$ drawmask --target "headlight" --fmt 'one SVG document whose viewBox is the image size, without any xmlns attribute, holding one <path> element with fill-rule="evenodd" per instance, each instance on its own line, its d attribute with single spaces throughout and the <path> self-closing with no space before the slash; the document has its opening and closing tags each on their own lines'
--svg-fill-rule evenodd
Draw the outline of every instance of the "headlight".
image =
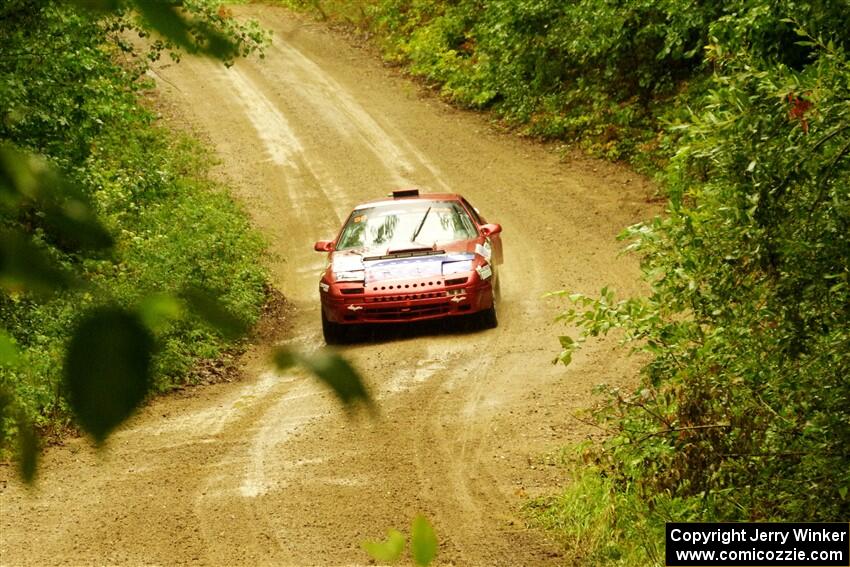
<svg viewBox="0 0 850 567">
<path fill-rule="evenodd" d="M 356 270 L 356 271 L 352 271 L 334 272 L 334 278 L 338 281 L 365 281 L 365 270 Z"/>
<path fill-rule="evenodd" d="M 461 261 L 447 262 L 443 263 L 442 268 L 442 274 L 446 276 L 458 273 L 466 272 L 470 272 L 472 269 L 472 260 L 463 260 Z"/>
</svg>

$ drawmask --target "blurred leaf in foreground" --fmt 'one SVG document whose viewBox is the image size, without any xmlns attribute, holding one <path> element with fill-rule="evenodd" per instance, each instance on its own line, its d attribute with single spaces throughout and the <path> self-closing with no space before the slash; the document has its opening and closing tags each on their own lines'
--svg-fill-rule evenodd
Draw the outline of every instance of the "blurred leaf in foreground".
<svg viewBox="0 0 850 567">
<path fill-rule="evenodd" d="M 0 387 L 0 425 L 5 425 L 0 428 L 0 447 L 5 444 L 6 436 L 9 432 L 5 426 L 10 421 L 15 423 L 18 450 L 17 455 L 19 473 L 23 481 L 29 484 L 34 480 L 38 457 L 38 436 L 32 424 L 26 418 L 10 393 L 4 389 Z"/>
<path fill-rule="evenodd" d="M 16 344 L 10 335 L 5 330 L 0 330 L 0 366 L 5 365 L 13 365 L 18 361 L 20 356 Z"/>
<path fill-rule="evenodd" d="M 365 541 L 361 543 L 361 546 L 367 554 L 379 563 L 393 563 L 397 561 L 404 550 L 405 544 L 405 536 L 399 531 L 391 528 L 387 533 L 387 539 L 383 541 Z"/>
<path fill-rule="evenodd" d="M 438 543 L 435 531 L 426 517 L 420 514 L 413 521 L 411 529 L 411 552 L 416 564 L 424 567 L 430 564 L 436 556 L 438 547 Z"/>
<path fill-rule="evenodd" d="M 274 360 L 279 369 L 285 370 L 295 365 L 300 365 L 309 371 L 321 381 L 331 388 L 346 408 L 352 408 L 357 402 L 362 403 L 371 410 L 374 410 L 373 402 L 359 374 L 343 357 L 329 350 L 321 350 L 313 354 L 303 354 L 288 348 L 281 348 L 274 354 Z"/>
<path fill-rule="evenodd" d="M 67 272 L 61 269 L 47 257 L 41 249 L 32 243 L 31 239 L 18 231 L 8 230 L 1 230 L 0 235 L 0 287 L 8 291 L 22 292 L 26 291 L 41 295 L 46 295 L 56 290 L 70 286 L 71 278 Z"/>
<path fill-rule="evenodd" d="M 111 431 L 130 415 L 143 401 L 151 386 L 151 371 L 150 364 L 154 346 L 154 340 L 137 315 L 115 307 L 95 309 L 86 316 L 75 330 L 66 355 L 64 380 L 69 403 L 81 427 L 93 436 L 97 443 L 102 443 Z"/>
<path fill-rule="evenodd" d="M 139 15 L 143 29 L 154 31 L 170 44 L 188 53 L 199 54 L 216 58 L 230 65 L 235 57 L 246 56 L 255 51 L 259 51 L 262 58 L 262 47 L 268 43 L 268 34 L 252 23 L 237 23 L 229 11 L 221 8 L 218 2 L 210 2 L 206 0 L 186 0 L 174 1 L 152 0 L 65 0 L 70 5 L 104 14 L 119 14 L 129 9 Z"/>
<path fill-rule="evenodd" d="M 180 11 L 176 5 L 167 3 L 157 0 L 135 0 L 131 3 L 139 12 L 150 27 L 158 32 L 174 44 L 190 53 L 200 53 L 221 59 L 228 60 L 238 55 L 238 47 L 231 39 L 205 22 L 193 21 L 184 17 L 184 12 Z"/>
<path fill-rule="evenodd" d="M 171 322 L 184 318 L 185 312 L 184 305 L 178 298 L 173 295 L 164 293 L 157 293 L 148 295 L 144 297 L 138 306 L 138 311 L 141 318 L 146 327 L 156 333 L 164 331 Z"/>
<path fill-rule="evenodd" d="M 232 339 L 244 335 L 248 329 L 248 322 L 234 314 L 223 306 L 220 295 L 208 290 L 196 287 L 185 289 L 182 295 L 190 311 L 196 314 L 212 327 L 221 333 L 224 337 Z"/>
<path fill-rule="evenodd" d="M 18 423 L 19 465 L 19 471 L 22 479 L 27 483 L 32 483 L 35 477 L 39 451 L 39 440 L 38 435 L 31 423 L 21 418 Z"/>
<path fill-rule="evenodd" d="M 112 246 L 113 240 L 110 234 L 98 220 L 91 204 L 80 187 L 64 176 L 43 157 L 21 151 L 7 143 L 0 143 L 0 210 L 14 216 L 30 210 L 37 211 L 38 222 L 66 248 L 74 250 L 103 250 Z"/>
</svg>

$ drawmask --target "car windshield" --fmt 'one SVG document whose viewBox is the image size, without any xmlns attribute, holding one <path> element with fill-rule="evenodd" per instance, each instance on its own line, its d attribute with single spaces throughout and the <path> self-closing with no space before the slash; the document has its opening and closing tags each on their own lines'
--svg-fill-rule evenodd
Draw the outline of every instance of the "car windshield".
<svg viewBox="0 0 850 567">
<path fill-rule="evenodd" d="M 408 201 L 404 202 L 384 204 L 355 210 L 350 217 L 342 232 L 337 249 L 365 248 L 384 247 L 390 249 L 401 249 L 433 246 L 438 244 L 474 238 L 477 234 L 471 219 L 467 213 L 456 201 Z"/>
</svg>

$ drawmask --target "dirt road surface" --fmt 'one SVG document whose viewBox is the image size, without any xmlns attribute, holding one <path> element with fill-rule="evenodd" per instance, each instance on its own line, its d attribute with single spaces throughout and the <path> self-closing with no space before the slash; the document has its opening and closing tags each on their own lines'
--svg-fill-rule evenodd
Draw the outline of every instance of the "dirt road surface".
<svg viewBox="0 0 850 567">
<path fill-rule="evenodd" d="M 36 489 L 23 489 L 10 467 L 0 467 L 0 561 L 1 565 L 316 565 L 369 564 L 359 542 L 382 537 L 390 526 L 405 530 L 420 511 L 432 520 L 440 540 L 440 565 L 547 565 L 561 562 L 560 546 L 527 524 L 520 506 L 530 497 L 554 492 L 565 480 L 561 469 L 546 464 L 545 455 L 592 432 L 569 416 L 592 403 L 591 388 L 599 382 L 620 383 L 635 367 L 611 342 L 588 345 L 568 369 L 551 365 L 562 330 L 552 322 L 560 304 L 543 293 L 564 288 L 595 294 L 606 283 L 628 293 L 637 291 L 635 259 L 619 257 L 615 235 L 625 226 L 648 216 L 648 185 L 626 169 L 581 158 L 562 160 L 549 148 L 496 131 L 484 117 L 448 107 L 343 38 L 282 10 L 252 5 L 239 10 L 255 15 L 275 36 L 266 58 L 241 61 L 230 70 L 213 61 L 192 58 L 156 69 L 165 98 L 180 120 L 209 141 L 221 158 L 217 173 L 228 181 L 270 243 L 274 282 L 291 305 L 278 340 L 308 350 L 321 347 L 317 281 L 325 258 L 311 249 L 314 240 L 332 237 L 352 205 L 402 186 L 463 193 L 491 221 L 503 224 L 504 262 L 499 328 L 476 333 L 430 325 L 376 336 L 341 350 L 363 372 L 380 408 L 380 419 L 348 419 L 330 393 L 301 373 L 276 373 L 266 361 L 270 344 L 258 344 L 243 357 L 239 381 L 195 388 L 153 401 L 98 452 L 81 439 L 47 450 Z"/>
</svg>

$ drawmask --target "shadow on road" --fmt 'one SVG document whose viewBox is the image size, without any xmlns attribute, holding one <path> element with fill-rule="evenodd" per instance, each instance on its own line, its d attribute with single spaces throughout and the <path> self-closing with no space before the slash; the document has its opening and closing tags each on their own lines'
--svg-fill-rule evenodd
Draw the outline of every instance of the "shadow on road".
<svg viewBox="0 0 850 567">
<path fill-rule="evenodd" d="M 360 325 L 347 330 L 347 334 L 345 342 L 345 346 L 387 343 L 402 340 L 423 337 L 446 335 L 475 335 L 485 332 L 481 325 L 480 319 L 475 315 L 464 315 L 464 316 L 407 323 L 395 323 Z"/>
</svg>

